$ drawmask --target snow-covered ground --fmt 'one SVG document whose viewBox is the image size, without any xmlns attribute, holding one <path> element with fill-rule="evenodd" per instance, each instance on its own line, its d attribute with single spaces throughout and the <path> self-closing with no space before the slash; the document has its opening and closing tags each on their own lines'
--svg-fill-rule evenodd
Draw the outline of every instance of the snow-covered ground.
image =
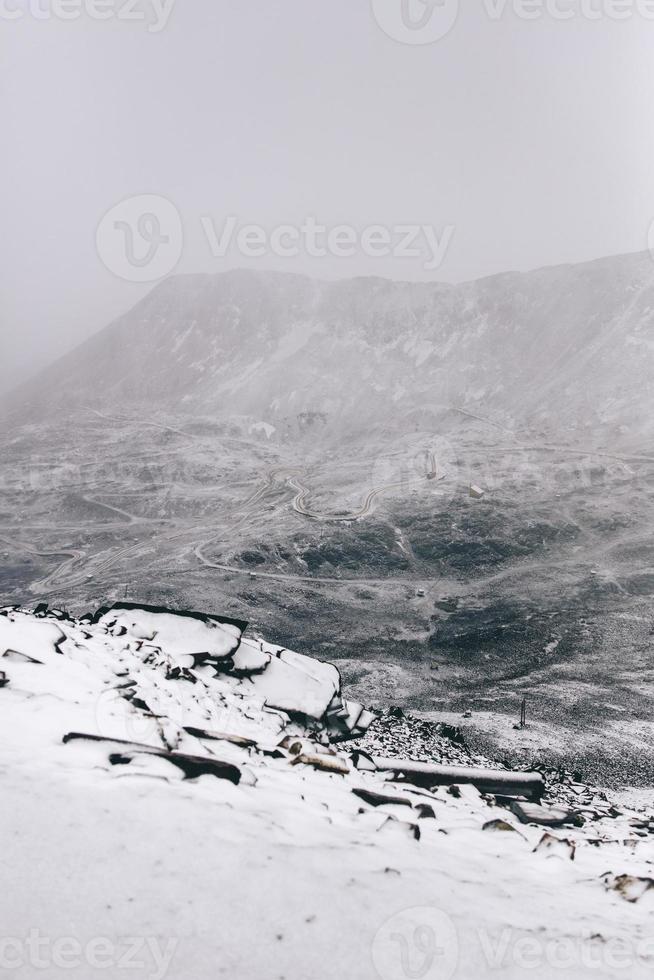
<svg viewBox="0 0 654 980">
<path fill-rule="evenodd" d="M 371 718 L 342 696 L 336 669 L 255 640 L 243 640 L 241 623 L 122 607 L 73 622 L 56 613 L 4 610 L 0 616 L 0 881 L 0 977 L 144 977 L 201 980 L 223 976 L 243 980 L 399 980 L 492 977 L 650 977 L 654 968 L 654 847 L 648 814 L 625 808 L 579 806 L 585 818 L 555 829 L 519 821 L 513 811 L 469 785 L 428 789 L 395 781 L 352 751 L 358 743 L 334 741 L 366 727 Z M 386 750 L 382 737 L 368 735 L 366 748 Z"/>
</svg>

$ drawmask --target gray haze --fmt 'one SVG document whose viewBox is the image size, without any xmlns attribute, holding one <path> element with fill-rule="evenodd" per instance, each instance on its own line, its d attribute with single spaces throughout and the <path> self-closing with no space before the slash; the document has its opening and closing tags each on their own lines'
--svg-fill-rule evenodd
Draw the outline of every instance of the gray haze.
<svg viewBox="0 0 654 980">
<path fill-rule="evenodd" d="M 95 231 L 105 211 L 129 195 L 158 194 L 173 200 L 183 218 L 187 242 L 177 271 L 215 272 L 249 263 L 241 256 L 211 257 L 199 220 L 209 214 L 219 228 L 227 215 L 268 227 L 301 222 L 310 214 L 326 225 L 427 223 L 456 229 L 444 263 L 428 272 L 419 261 L 396 258 L 265 258 L 250 261 L 260 267 L 308 272 L 326 278 L 373 274 L 401 279 L 465 280 L 508 269 L 522 269 L 645 249 L 654 205 L 651 99 L 654 81 L 654 23 L 635 16 L 621 24 L 613 20 L 523 21 L 509 13 L 492 23 L 479 4 L 465 0 L 455 30 L 434 44 L 410 47 L 389 38 L 379 27 L 366 0 L 178 0 L 163 31 L 151 33 L 143 22 L 39 20 L 27 11 L 21 20 L 0 23 L 2 46 L 3 189 L 2 292 L 3 353 L 0 383 L 11 385 L 97 329 L 138 300 L 151 287 L 122 281 L 106 269 L 96 254 Z"/>
</svg>

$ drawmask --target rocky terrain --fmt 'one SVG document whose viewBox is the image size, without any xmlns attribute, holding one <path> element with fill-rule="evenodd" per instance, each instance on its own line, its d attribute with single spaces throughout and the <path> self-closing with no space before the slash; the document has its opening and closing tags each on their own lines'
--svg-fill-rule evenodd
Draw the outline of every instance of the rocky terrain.
<svg viewBox="0 0 654 980">
<path fill-rule="evenodd" d="M 440 977 L 523 976 L 526 967 L 534 977 L 649 976 L 654 962 L 651 935 L 654 895 L 654 811 L 631 797 L 609 794 L 556 773 L 518 772 L 469 753 L 458 731 L 405 717 L 399 709 L 374 718 L 344 695 L 335 668 L 244 635 L 245 624 L 229 618 L 122 604 L 74 619 L 57 609 L 6 608 L 0 612 L 0 712 L 4 804 L 0 818 L 4 848 L 3 962 L 17 978 L 45 968 L 48 976 L 87 976 L 100 960 L 115 972 L 129 964 L 137 976 L 184 978 L 228 973 L 296 978 L 392 978 L 410 970 Z"/>
</svg>

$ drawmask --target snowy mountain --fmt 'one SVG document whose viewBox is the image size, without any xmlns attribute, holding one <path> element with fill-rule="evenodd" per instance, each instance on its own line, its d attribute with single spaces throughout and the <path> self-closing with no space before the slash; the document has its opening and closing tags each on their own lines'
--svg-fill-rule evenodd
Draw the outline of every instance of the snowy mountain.
<svg viewBox="0 0 654 980">
<path fill-rule="evenodd" d="M 8 608 L 0 611 L 0 736 L 3 786 L 0 825 L 3 843 L 2 957 L 12 976 L 89 977 L 101 961 L 112 977 L 128 966 L 136 977 L 203 980 L 224 971 L 234 976 L 374 980 L 410 975 L 523 977 L 527 960 L 531 975 L 573 977 L 613 976 L 616 962 L 635 980 L 651 976 L 651 918 L 654 899 L 652 813 L 609 802 L 605 795 L 582 785 L 548 780 L 544 805 L 526 801 L 524 793 L 545 788 L 542 776 L 495 769 L 452 742 L 401 719 L 386 733 L 382 721 L 363 741 L 340 744 L 348 712 L 334 667 L 243 637 L 244 624 L 218 617 L 122 605 L 74 620 L 58 610 Z M 426 758 L 416 731 L 430 742 Z M 403 744 L 414 761 L 397 758 Z M 382 757 L 388 743 L 394 758 Z"/>
<path fill-rule="evenodd" d="M 295 430 L 302 424 L 335 432 L 401 430 L 432 422 L 453 406 L 488 415 L 510 427 L 533 426 L 558 433 L 589 432 L 600 443 L 603 438 L 636 444 L 651 436 L 651 401 L 654 378 L 654 265 L 648 252 L 525 273 L 509 273 L 459 285 L 402 283 L 370 278 L 325 283 L 294 275 L 245 271 L 173 277 L 159 285 L 136 307 L 16 393 L 12 404 L 38 413 L 82 404 L 113 411 L 136 408 L 226 417 L 243 415 L 279 432 Z"/>
</svg>

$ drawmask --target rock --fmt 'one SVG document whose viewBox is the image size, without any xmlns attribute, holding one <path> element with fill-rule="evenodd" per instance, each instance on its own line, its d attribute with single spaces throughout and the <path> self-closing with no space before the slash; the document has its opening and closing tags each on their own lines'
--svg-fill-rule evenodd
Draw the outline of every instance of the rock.
<svg viewBox="0 0 654 980">
<path fill-rule="evenodd" d="M 377 768 L 372 757 L 366 752 L 359 750 L 355 750 L 350 757 L 355 768 L 360 771 L 366 771 L 373 772 L 377 770 Z"/>
<path fill-rule="evenodd" d="M 512 825 L 506 821 L 501 819 L 495 819 L 485 823 L 482 828 L 482 830 L 488 832 L 511 833 L 515 833 L 522 837 L 523 835 Z"/>
<path fill-rule="evenodd" d="M 459 746 L 465 746 L 465 738 L 460 728 L 446 723 L 440 723 L 438 726 L 438 734 Z"/>
<path fill-rule="evenodd" d="M 637 829 L 648 829 L 651 823 L 650 819 L 645 817 L 636 817 L 630 819 L 629 824 L 632 828 Z"/>
<path fill-rule="evenodd" d="M 158 607 L 140 606 L 130 603 L 117 603 L 109 609 L 102 609 L 94 616 L 95 621 L 113 634 L 127 635 L 130 639 L 146 644 L 156 642 L 157 646 L 163 647 L 172 662 L 184 667 L 189 667 L 208 661 L 230 660 L 239 647 L 246 624 L 242 622 L 199 613 L 173 611 Z"/>
<path fill-rule="evenodd" d="M 108 758 L 111 765 L 129 765 L 136 756 L 152 756 L 164 759 L 181 769 L 186 779 L 194 779 L 202 775 L 212 775 L 238 785 L 241 781 L 242 774 L 239 767 L 212 757 L 206 757 L 168 751 L 150 746 L 119 739 L 111 739 L 85 733 L 69 733 L 63 737 L 64 744 L 79 741 L 88 741 L 104 744 L 110 752 Z"/>
<path fill-rule="evenodd" d="M 476 786 L 471 784 L 462 783 L 458 786 L 461 798 L 474 805 L 479 803 L 482 798 L 482 794 Z"/>
<path fill-rule="evenodd" d="M 294 736 L 285 736 L 279 744 L 280 748 L 285 750 L 291 755 L 296 756 L 301 754 L 304 749 L 304 743 L 301 738 Z"/>
<path fill-rule="evenodd" d="M 375 807 L 390 804 L 394 804 L 405 805 L 412 809 L 413 803 L 408 797 L 398 794 L 385 794 L 359 787 L 352 788 L 353 794 L 370 805 Z"/>
<path fill-rule="evenodd" d="M 576 816 L 575 812 L 558 807 L 549 807 L 515 800 L 510 806 L 511 810 L 523 824 L 531 823 L 543 826 L 558 827 L 575 822 Z"/>
<path fill-rule="evenodd" d="M 209 741 L 225 741 L 243 748 L 256 748 L 258 744 L 254 739 L 247 738 L 243 736 L 200 729 L 192 727 L 185 727 L 184 730 L 189 734 L 199 739 L 205 739 Z"/>
<path fill-rule="evenodd" d="M 378 833 L 386 834 L 400 831 L 410 838 L 419 841 L 421 838 L 421 832 L 420 828 L 417 824 L 413 824 L 399 820 L 393 816 L 389 816 L 378 829 Z"/>
<path fill-rule="evenodd" d="M 326 772 L 346 775 L 350 772 L 350 768 L 347 762 L 342 758 L 337 756 L 318 754 L 310 754 L 302 753 L 293 759 L 292 765 L 307 765 Z"/>
<path fill-rule="evenodd" d="M 571 860 L 575 859 L 576 848 L 574 843 L 567 839 L 560 838 L 546 832 L 534 849 L 534 853 L 540 853 L 547 857 L 556 857 Z"/>
<path fill-rule="evenodd" d="M 455 597 L 443 597 L 435 600 L 435 606 L 443 611 L 451 613 L 456 611 L 459 605 L 459 599 Z"/>
<path fill-rule="evenodd" d="M 627 874 L 616 876 L 610 873 L 603 876 L 603 880 L 607 889 L 617 892 L 622 898 L 631 903 L 637 902 L 648 892 L 654 888 L 654 880 L 646 877 L 637 877 Z"/>
</svg>

